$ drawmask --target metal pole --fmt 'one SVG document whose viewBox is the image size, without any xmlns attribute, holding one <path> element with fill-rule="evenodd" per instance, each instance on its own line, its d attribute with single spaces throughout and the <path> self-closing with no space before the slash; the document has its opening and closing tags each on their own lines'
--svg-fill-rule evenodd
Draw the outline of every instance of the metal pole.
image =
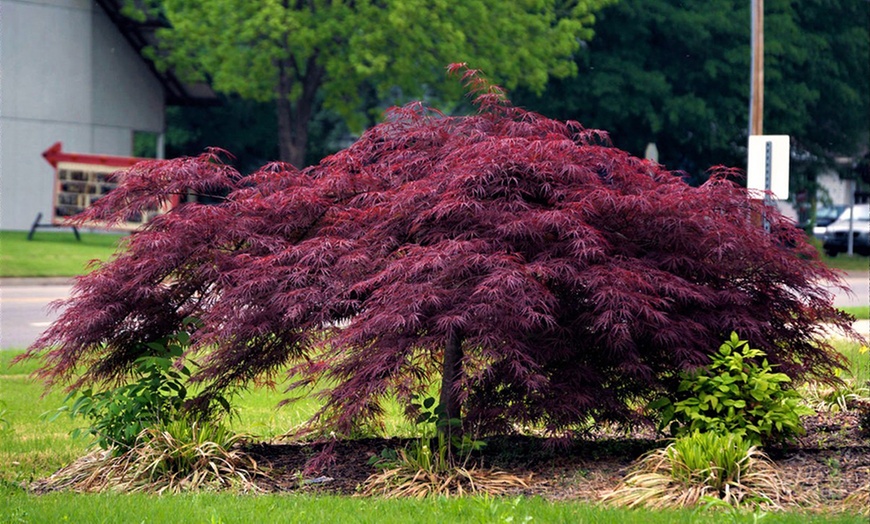
<svg viewBox="0 0 870 524">
<path fill-rule="evenodd" d="M 763 0 L 751 0 L 751 15 L 751 79 L 749 121 L 749 135 L 762 135 L 763 126 L 764 84 L 764 7 Z"/>
<path fill-rule="evenodd" d="M 855 181 L 851 179 L 848 183 L 849 191 L 849 225 L 847 241 L 847 256 L 854 256 L 854 240 L 855 200 Z"/>
<path fill-rule="evenodd" d="M 165 132 L 161 132 L 157 134 L 156 141 L 156 159 L 165 159 Z"/>
<path fill-rule="evenodd" d="M 765 179 L 764 212 L 763 225 L 765 232 L 769 234 L 771 230 L 770 222 L 767 217 L 767 207 L 772 205 L 772 202 L 770 194 L 772 187 L 772 141 L 765 141 Z"/>
</svg>

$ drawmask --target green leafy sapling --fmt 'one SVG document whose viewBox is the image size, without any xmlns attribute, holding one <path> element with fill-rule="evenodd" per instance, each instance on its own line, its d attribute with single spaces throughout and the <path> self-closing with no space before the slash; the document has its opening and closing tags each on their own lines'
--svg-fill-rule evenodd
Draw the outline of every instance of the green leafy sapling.
<svg viewBox="0 0 870 524">
<path fill-rule="evenodd" d="M 774 441 L 790 440 L 805 433 L 799 417 L 814 414 L 813 410 L 801 404 L 799 395 L 795 390 L 786 388 L 791 379 L 786 374 L 774 372 L 763 351 L 751 348 L 747 341 L 741 339 L 733 332 L 713 356 L 710 365 L 682 374 L 675 401 L 665 397 L 652 402 L 648 407 L 660 411 L 662 428 L 670 426 L 671 433 L 680 436 L 695 432 L 714 432 L 720 434 L 736 434 L 756 444 Z"/>
<path fill-rule="evenodd" d="M 190 332 L 196 325 L 196 319 L 185 319 L 185 328 L 168 337 L 144 344 L 143 355 L 135 360 L 125 382 L 117 386 L 100 390 L 90 387 L 71 391 L 63 403 L 73 400 L 71 406 L 65 405 L 59 409 L 57 415 L 67 411 L 71 417 L 81 416 L 90 422 L 88 427 L 74 430 L 73 437 L 89 433 L 101 448 L 120 453 L 131 448 L 143 430 L 190 416 L 183 413 L 184 404 L 188 397 L 187 385 L 193 363 L 184 357 L 184 351 L 190 341 Z M 224 396 L 214 400 L 228 413 L 230 406 Z"/>
<path fill-rule="evenodd" d="M 390 467 L 399 462 L 406 462 L 418 469 L 435 473 L 448 471 L 457 464 L 467 462 L 473 452 L 480 450 L 486 445 L 484 441 L 474 439 L 466 433 L 461 432 L 461 421 L 456 418 L 448 419 L 443 404 L 436 405 L 436 399 L 430 396 L 414 395 L 412 405 L 418 413 L 415 423 L 420 429 L 420 436 L 402 451 L 386 450 L 378 457 L 373 457 L 370 463 L 382 467 Z"/>
</svg>

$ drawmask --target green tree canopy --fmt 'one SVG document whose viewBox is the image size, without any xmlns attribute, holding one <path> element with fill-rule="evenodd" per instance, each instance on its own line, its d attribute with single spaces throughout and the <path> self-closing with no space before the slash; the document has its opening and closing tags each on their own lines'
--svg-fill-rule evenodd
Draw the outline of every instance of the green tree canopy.
<svg viewBox="0 0 870 524">
<path fill-rule="evenodd" d="M 374 88 L 382 101 L 398 90 L 404 96 L 418 96 L 433 92 L 458 95 L 455 85 L 444 83 L 444 68 L 449 62 L 466 61 L 489 72 L 508 89 L 521 85 L 540 91 L 550 76 L 565 77 L 577 72 L 573 57 L 582 40 L 591 39 L 595 12 L 612 0 L 465 0 L 461 2 L 434 0 L 150 0 L 151 14 L 160 13 L 170 25 L 158 32 L 160 44 L 158 61 L 189 79 L 208 79 L 217 90 L 260 101 L 277 100 L 280 158 L 301 167 L 304 162 L 309 125 L 321 94 L 324 107 L 340 114 L 352 127 L 361 128 L 365 118 L 364 90 Z"/>
<path fill-rule="evenodd" d="M 681 169 L 699 180 L 712 165 L 745 166 L 750 82 L 750 2 L 746 0 L 624 0 L 598 13 L 595 39 L 590 42 L 587 53 L 578 56 L 578 77 L 551 81 L 541 97 L 531 93 L 515 93 L 514 101 L 553 117 L 576 119 L 584 125 L 608 130 L 616 146 L 642 155 L 647 143 L 656 142 L 662 163 L 673 169 Z M 858 157 L 867 151 L 870 103 L 870 2 L 849 0 L 765 1 L 765 83 L 764 134 L 789 134 L 798 156 L 792 163 L 792 191 L 814 190 L 814 176 L 822 166 L 831 166 L 838 157 Z"/>
</svg>

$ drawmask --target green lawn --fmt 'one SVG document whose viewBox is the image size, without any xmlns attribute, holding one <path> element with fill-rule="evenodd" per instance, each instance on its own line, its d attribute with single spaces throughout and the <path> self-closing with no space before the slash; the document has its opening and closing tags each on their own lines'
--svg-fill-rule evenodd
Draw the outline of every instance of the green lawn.
<svg viewBox="0 0 870 524">
<path fill-rule="evenodd" d="M 116 250 L 122 236 L 117 234 L 81 233 L 81 241 L 77 241 L 71 230 L 61 231 L 48 231 L 38 230 L 31 241 L 27 241 L 27 232 L 0 231 L 0 277 L 70 277 L 85 273 L 87 264 L 92 260 L 107 260 Z"/>
<path fill-rule="evenodd" d="M 822 261 L 831 268 L 839 269 L 845 271 L 870 271 L 870 257 L 859 255 L 848 256 L 844 254 L 841 254 L 836 257 L 832 257 L 822 254 L 821 257 Z"/>
<path fill-rule="evenodd" d="M 857 320 L 870 320 L 870 305 L 866 306 L 857 306 L 843 307 L 839 309 L 856 317 Z"/>
<path fill-rule="evenodd" d="M 163 496 L 105 494 L 89 495 L 62 493 L 36 497 L 6 488 L 4 509 L 0 509 L 0 519 L 11 522 L 164 523 L 258 523 L 262 522 L 301 523 L 443 524 L 448 523 L 634 523 L 640 524 L 697 523 L 751 523 L 762 522 L 766 524 L 866 523 L 866 519 L 857 516 L 802 513 L 755 513 L 744 511 L 725 513 L 700 510 L 664 511 L 621 510 L 570 501 L 553 502 L 537 498 L 516 497 L 512 498 L 477 497 L 386 500 L 378 498 L 359 498 L 305 495 L 241 495 L 206 493 L 191 495 Z"/>
</svg>

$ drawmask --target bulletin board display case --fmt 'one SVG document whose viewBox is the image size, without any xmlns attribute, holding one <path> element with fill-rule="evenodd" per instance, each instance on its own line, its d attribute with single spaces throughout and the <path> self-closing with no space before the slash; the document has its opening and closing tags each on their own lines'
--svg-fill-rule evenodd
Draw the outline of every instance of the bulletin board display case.
<svg viewBox="0 0 870 524">
<path fill-rule="evenodd" d="M 61 143 L 57 143 L 42 154 L 55 169 L 54 188 L 51 223 L 56 226 L 66 226 L 66 220 L 84 211 L 101 198 L 117 187 L 118 179 L 112 175 L 129 168 L 145 159 L 132 157 L 67 153 L 61 151 Z M 129 217 L 125 222 L 109 224 L 98 222 L 91 222 L 80 225 L 91 228 L 130 231 L 137 229 L 156 215 L 168 209 L 154 209 L 145 210 L 141 215 Z"/>
</svg>

